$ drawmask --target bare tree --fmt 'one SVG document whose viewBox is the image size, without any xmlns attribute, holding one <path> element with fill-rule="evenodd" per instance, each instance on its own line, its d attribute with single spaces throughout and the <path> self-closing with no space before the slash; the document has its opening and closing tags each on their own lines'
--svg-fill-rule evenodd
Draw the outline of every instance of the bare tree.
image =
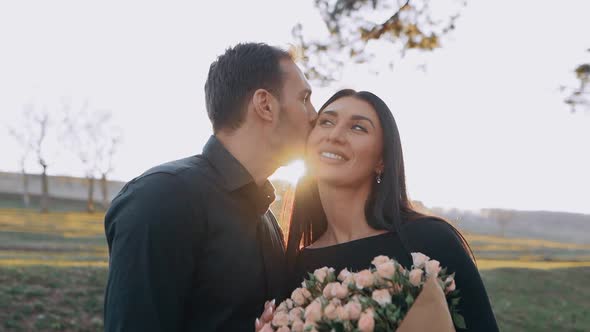
<svg viewBox="0 0 590 332">
<path fill-rule="evenodd" d="M 26 146 L 26 151 L 30 150 L 34 155 L 38 164 L 42 167 L 41 184 L 41 189 L 40 211 L 45 214 L 49 209 L 49 188 L 47 172 L 48 165 L 47 158 L 47 141 L 50 124 L 50 116 L 46 109 L 38 110 L 31 104 L 26 106 L 23 112 L 24 126 L 19 130 L 15 128 L 13 132 L 13 136 L 18 137 L 22 145 Z M 23 185 L 25 186 L 26 196 L 28 196 L 28 178 L 24 166 L 27 157 L 24 154 L 22 160 L 23 170 Z M 29 201 L 28 197 L 23 200 Z M 28 156 L 28 151 L 26 155 Z"/>
<path fill-rule="evenodd" d="M 8 130 L 10 134 L 17 142 L 21 149 L 21 154 L 19 160 L 19 166 L 21 170 L 22 184 L 22 194 L 23 204 L 25 208 L 29 208 L 30 204 L 29 181 L 29 175 L 27 172 L 27 162 L 34 148 L 34 133 L 31 121 L 25 121 L 17 126 L 9 126 Z M 23 108 L 24 118 L 28 120 L 31 116 L 27 114 L 31 112 L 31 105 L 28 105 Z"/>
<path fill-rule="evenodd" d="M 71 112 L 71 102 L 64 100 L 64 118 L 65 130 L 62 137 L 66 146 L 69 148 L 82 164 L 85 172 L 88 185 L 87 202 L 87 211 L 93 213 L 95 209 L 94 189 L 95 185 L 96 175 L 100 173 L 102 180 L 101 179 L 103 197 L 102 198 L 102 206 L 108 198 L 106 178 L 113 168 L 112 163 L 112 159 L 120 139 L 120 135 L 114 133 L 110 124 L 111 116 L 110 112 L 95 110 L 90 111 L 88 101 L 85 101 L 77 111 Z"/>
<path fill-rule="evenodd" d="M 320 12 L 329 34 L 326 39 L 308 40 L 301 24 L 295 26 L 292 33 L 300 48 L 301 63 L 308 77 L 324 85 L 338 78 L 343 66 L 348 63 L 365 63 L 371 61 L 377 54 L 368 47 L 371 42 L 382 41 L 393 50 L 392 54 L 405 55 L 408 50 L 431 51 L 441 46 L 441 38 L 453 30 L 461 8 L 466 5 L 466 0 L 447 0 L 446 4 L 450 9 L 434 11 L 431 5 L 435 1 L 425 0 L 399 0 L 395 1 L 377 0 L 315 0 L 315 5 Z M 391 57 L 390 66 L 393 66 L 393 57 Z"/>
<path fill-rule="evenodd" d="M 108 188 L 108 176 L 114 169 L 114 157 L 120 144 L 122 141 L 122 133 L 118 128 L 111 126 L 105 126 L 104 131 L 104 136 L 101 145 L 98 150 L 99 154 L 99 171 L 101 175 L 101 181 L 102 203 L 103 208 L 106 209 L 109 207 L 110 203 Z"/>
</svg>

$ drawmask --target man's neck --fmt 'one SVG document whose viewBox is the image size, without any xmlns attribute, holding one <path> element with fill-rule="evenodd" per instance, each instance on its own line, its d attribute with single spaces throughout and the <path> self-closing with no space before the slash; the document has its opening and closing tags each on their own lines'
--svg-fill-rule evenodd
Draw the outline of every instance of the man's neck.
<svg viewBox="0 0 590 332">
<path fill-rule="evenodd" d="M 237 131 L 232 133 L 218 133 L 215 135 L 217 138 L 233 157 L 237 159 L 240 163 L 249 173 L 253 178 L 256 184 L 260 187 L 267 180 L 269 176 L 273 174 L 280 165 L 276 160 L 276 155 L 273 156 L 273 152 L 271 148 L 265 144 L 263 139 L 255 135 L 249 135 L 241 131 Z"/>
</svg>

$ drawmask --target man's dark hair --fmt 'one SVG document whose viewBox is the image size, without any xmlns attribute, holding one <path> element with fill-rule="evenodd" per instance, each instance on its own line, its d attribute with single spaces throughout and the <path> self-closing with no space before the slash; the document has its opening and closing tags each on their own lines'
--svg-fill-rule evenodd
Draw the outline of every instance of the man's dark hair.
<svg viewBox="0 0 590 332">
<path fill-rule="evenodd" d="M 241 124 L 245 115 L 244 109 L 245 104 L 256 90 L 262 88 L 272 93 L 275 97 L 280 98 L 283 82 L 283 75 L 280 65 L 280 59 L 293 59 L 288 51 L 262 43 L 240 43 L 228 49 L 211 64 L 205 86 L 205 94 L 207 111 L 215 133 L 222 129 L 237 129 Z"/>
</svg>

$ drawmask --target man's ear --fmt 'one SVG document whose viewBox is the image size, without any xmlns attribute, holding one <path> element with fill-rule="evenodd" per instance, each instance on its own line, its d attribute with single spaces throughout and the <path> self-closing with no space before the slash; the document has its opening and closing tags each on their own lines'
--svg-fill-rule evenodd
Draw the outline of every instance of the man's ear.
<svg viewBox="0 0 590 332">
<path fill-rule="evenodd" d="M 259 89 L 254 92 L 252 99 L 255 114 L 265 121 L 273 122 L 276 117 L 276 112 L 278 111 L 276 103 L 276 99 L 268 90 L 264 89 Z"/>
</svg>

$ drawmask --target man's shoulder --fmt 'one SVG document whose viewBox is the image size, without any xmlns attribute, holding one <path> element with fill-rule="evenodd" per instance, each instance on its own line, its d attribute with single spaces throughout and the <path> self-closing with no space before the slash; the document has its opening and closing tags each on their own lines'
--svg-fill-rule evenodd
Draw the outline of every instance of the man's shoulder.
<svg viewBox="0 0 590 332">
<path fill-rule="evenodd" d="M 214 169 L 206 159 L 200 155 L 196 155 L 168 162 L 155 166 L 129 181 L 121 191 L 118 196 L 124 193 L 128 193 L 139 191 L 146 191 L 163 192 L 167 190 L 178 193 L 184 193 L 190 195 L 199 194 L 195 191 L 201 191 L 215 185 L 214 179 L 216 178 Z"/>
<path fill-rule="evenodd" d="M 167 174 L 177 176 L 181 176 L 185 173 L 189 173 L 194 172 L 198 173 L 200 170 L 202 171 L 210 167 L 207 161 L 200 155 L 196 155 L 168 162 L 153 167 L 149 169 L 135 179 L 138 179 L 149 176 L 155 174 Z"/>
<path fill-rule="evenodd" d="M 196 155 L 168 162 L 152 167 L 139 176 L 133 179 L 131 182 L 145 181 L 149 179 L 158 178 L 164 181 L 167 179 L 176 179 L 181 182 L 189 184 L 198 183 L 211 179 L 214 171 L 211 165 L 205 158 L 200 155 Z"/>
</svg>

